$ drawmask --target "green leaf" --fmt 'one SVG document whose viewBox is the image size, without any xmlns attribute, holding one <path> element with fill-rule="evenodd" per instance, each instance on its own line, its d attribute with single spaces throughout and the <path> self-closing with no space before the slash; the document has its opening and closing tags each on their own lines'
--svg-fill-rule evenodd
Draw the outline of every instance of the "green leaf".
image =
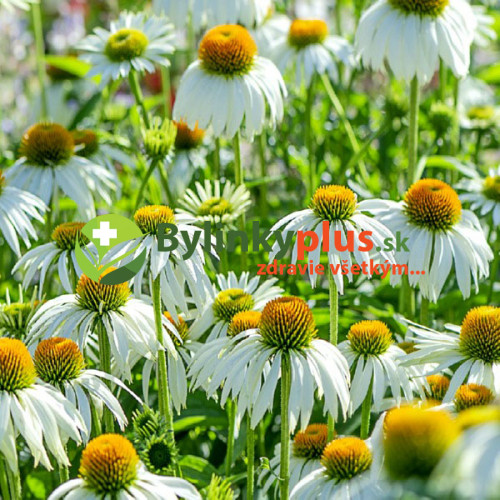
<svg viewBox="0 0 500 500">
<path fill-rule="evenodd" d="M 183 478 L 186 479 L 195 485 L 199 489 L 207 487 L 211 480 L 212 474 L 218 474 L 217 469 L 210 464 L 207 460 L 193 455 L 187 455 L 182 457 L 179 463 L 183 474 Z"/>
<path fill-rule="evenodd" d="M 98 92 L 91 97 L 78 111 L 75 115 L 68 128 L 71 130 L 77 127 L 85 118 L 91 114 L 101 99 L 102 93 Z"/>
<path fill-rule="evenodd" d="M 75 57 L 70 56 L 52 55 L 47 55 L 45 58 L 46 63 L 59 69 L 76 76 L 81 78 L 85 76 L 91 67 L 91 65 Z"/>
<path fill-rule="evenodd" d="M 495 63 L 497 64 L 489 65 L 478 72 L 477 77 L 481 79 L 487 83 L 491 85 L 496 85 L 500 84 L 500 63 Z"/>
</svg>

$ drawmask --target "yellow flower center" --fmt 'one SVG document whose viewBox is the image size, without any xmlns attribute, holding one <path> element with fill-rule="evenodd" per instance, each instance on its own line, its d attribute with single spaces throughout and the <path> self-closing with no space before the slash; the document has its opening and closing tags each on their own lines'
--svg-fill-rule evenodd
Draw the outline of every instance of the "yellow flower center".
<svg viewBox="0 0 500 500">
<path fill-rule="evenodd" d="M 186 322 L 182 317 L 178 316 L 178 321 L 175 321 L 171 314 L 165 310 L 164 315 L 175 327 L 183 343 L 187 340 L 189 332 L 189 328 Z M 176 346 L 180 346 L 182 344 L 177 337 L 168 329 L 168 333 Z"/>
<path fill-rule="evenodd" d="M 500 407 L 497 405 L 492 405 L 488 406 L 474 406 L 459 413 L 456 421 L 461 430 L 465 430 L 477 426 L 492 422 L 495 423 L 500 423 Z"/>
<path fill-rule="evenodd" d="M 496 202 L 500 203 L 500 175 L 492 177 L 490 176 L 485 179 L 483 187 L 483 192 L 484 196 Z"/>
<path fill-rule="evenodd" d="M 164 120 L 156 119 L 150 128 L 145 131 L 144 138 L 144 147 L 148 157 L 154 159 L 163 159 L 169 155 L 174 146 L 177 133 L 177 129 L 174 122 L 167 119 Z"/>
<path fill-rule="evenodd" d="M 333 185 L 323 186 L 317 189 L 311 201 L 311 208 L 319 218 L 333 222 L 339 220 L 345 220 L 350 218 L 355 212 L 357 204 L 356 196 L 352 190 L 343 186 Z"/>
<path fill-rule="evenodd" d="M 35 352 L 34 359 L 35 368 L 39 377 L 46 382 L 56 384 L 76 378 L 79 376 L 85 365 L 83 355 L 75 342 L 67 338 L 54 337 L 40 342 Z"/>
<path fill-rule="evenodd" d="M 174 122 L 177 128 L 177 133 L 175 141 L 175 148 L 178 150 L 187 150 L 194 149 L 198 147 L 202 144 L 205 133 L 203 129 L 198 128 L 197 123 L 193 129 L 189 128 L 184 121 L 177 121 L 179 122 Z"/>
<path fill-rule="evenodd" d="M 308 347 L 317 334 L 316 324 L 311 310 L 305 301 L 300 298 L 299 297 L 284 297 L 275 299 L 267 303 L 263 310 L 260 325 L 260 333 L 264 342 L 273 347 L 277 347 L 281 349 L 291 349 Z"/>
<path fill-rule="evenodd" d="M 450 379 L 444 375 L 436 374 L 427 377 L 427 381 L 429 385 L 429 391 L 426 391 L 426 394 L 429 399 L 441 402 L 444 398 L 445 395 L 448 390 L 450 383 Z"/>
<path fill-rule="evenodd" d="M 312 44 L 320 44 L 328 37 L 328 28 L 326 23 L 321 20 L 310 20 L 296 19 L 291 24 L 288 35 L 288 40 L 290 45 L 298 49 L 305 47 Z"/>
<path fill-rule="evenodd" d="M 228 335 L 233 337 L 244 331 L 257 328 L 259 325 L 262 313 L 255 311 L 242 311 L 234 315 L 228 329 Z"/>
<path fill-rule="evenodd" d="M 74 141 L 70 132 L 61 125 L 53 123 L 39 123 L 32 126 L 24 133 L 19 150 L 20 156 L 25 157 L 29 164 L 42 167 L 47 167 L 65 164 L 72 156 L 74 152 Z"/>
<path fill-rule="evenodd" d="M 90 441 L 82 453 L 79 471 L 79 475 L 85 481 L 85 486 L 95 492 L 103 495 L 117 493 L 131 486 L 137 478 L 137 472 L 139 464 L 139 457 L 131 442 L 123 436 L 115 434 L 104 434 Z"/>
<path fill-rule="evenodd" d="M 494 116 L 495 110 L 493 106 L 475 106 L 467 109 L 467 117 L 471 120 L 487 121 L 491 120 Z"/>
<path fill-rule="evenodd" d="M 423 17 L 438 17 L 444 11 L 450 0 L 389 0 L 389 3 L 395 8 L 407 14 L 412 14 L 419 15 Z"/>
<path fill-rule="evenodd" d="M 216 318 L 229 324 L 237 313 L 245 311 L 250 311 L 254 306 L 254 300 L 251 294 L 247 293 L 241 289 L 226 289 L 228 290 L 221 291 L 214 300 L 213 311 Z"/>
<path fill-rule="evenodd" d="M 204 201 L 200 206 L 198 210 L 198 216 L 209 216 L 220 217 L 226 214 L 232 213 L 233 209 L 232 205 L 224 198 L 211 198 Z"/>
<path fill-rule="evenodd" d="M 366 443 L 362 440 L 356 437 L 346 437 L 336 439 L 329 443 L 324 450 L 321 460 L 321 464 L 325 467 L 327 476 L 336 481 L 348 480 L 364 472 L 370 468 L 373 459 L 372 454 Z"/>
<path fill-rule="evenodd" d="M 237 25 L 222 25 L 211 29 L 205 35 L 200 43 L 198 55 L 202 66 L 207 72 L 228 76 L 235 76 L 247 74 L 252 68 L 257 51 L 257 45 L 247 30 L 241 26 Z"/>
<path fill-rule="evenodd" d="M 167 206 L 161 205 L 152 205 L 141 208 L 135 213 L 134 218 L 135 222 L 144 234 L 157 234 L 159 225 L 164 223 L 175 224 L 175 216 L 173 210 Z"/>
<path fill-rule="evenodd" d="M 386 416 L 384 423 L 385 436 L 384 440 L 385 460 L 385 466 L 391 476 L 395 479 L 406 479 L 414 476 L 426 478 L 430 474 L 447 449 L 457 436 L 458 432 L 457 426 L 448 413 L 441 411 L 426 411 L 422 409 L 410 407 L 405 407 L 391 410 Z"/>
<path fill-rule="evenodd" d="M 82 307 L 86 309 L 101 313 L 109 311 L 116 311 L 126 304 L 130 296 L 131 292 L 127 283 L 115 285 L 107 285 L 93 281 L 85 275 L 81 275 L 76 288 L 77 300 Z M 101 276 L 101 278 L 115 269 L 114 267 L 109 267 Z"/>
<path fill-rule="evenodd" d="M 80 222 L 66 222 L 68 223 L 63 223 L 57 226 L 52 233 L 51 238 L 55 242 L 57 247 L 62 250 L 71 250 L 75 249 L 77 238 L 80 243 L 87 244 L 88 239 L 81 231 L 85 224 Z"/>
<path fill-rule="evenodd" d="M 135 58 L 143 55 L 149 43 L 149 41 L 146 35 L 137 29 L 124 28 L 111 35 L 108 39 L 105 49 L 105 53 L 111 61 L 116 62 L 130 61 Z"/>
<path fill-rule="evenodd" d="M 396 345 L 406 353 L 409 354 L 416 351 L 416 343 L 411 341 L 403 341 L 396 344 Z"/>
<path fill-rule="evenodd" d="M 320 459 L 328 442 L 328 429 L 326 424 L 311 424 L 303 431 L 299 431 L 295 436 L 293 442 L 293 452 L 294 456 L 309 459 Z"/>
<path fill-rule="evenodd" d="M 357 353 L 361 355 L 380 355 L 386 352 L 392 344 L 392 335 L 386 324 L 380 321 L 372 320 L 365 320 L 352 325 L 348 333 L 347 338 L 350 343 L 352 349 Z"/>
<path fill-rule="evenodd" d="M 77 148 L 76 154 L 82 157 L 89 158 L 96 154 L 99 149 L 99 140 L 97 134 L 91 130 L 85 129 L 83 130 L 76 130 L 71 132 L 72 138 L 73 136 L 74 143 Z"/>
<path fill-rule="evenodd" d="M 460 347 L 462 352 L 471 358 L 477 359 L 487 363 L 492 363 L 500 361 L 500 308 L 491 306 L 483 306 L 472 309 L 468 312 L 463 321 L 460 334 Z"/>
<path fill-rule="evenodd" d="M 412 224 L 433 231 L 446 231 L 450 229 L 460 220 L 462 209 L 462 205 L 456 192 L 447 184 L 439 180 L 433 179 L 424 179 L 417 182 L 411 186 L 405 195 L 404 200 L 404 211 Z"/>
<path fill-rule="evenodd" d="M 460 412 L 466 409 L 476 406 L 485 406 L 491 403 L 494 399 L 494 395 L 490 389 L 482 385 L 470 383 L 460 386 L 456 392 L 454 402 L 456 410 Z"/>
<path fill-rule="evenodd" d="M 0 338 L 0 391 L 4 391 L 13 393 L 31 386 L 35 383 L 36 377 L 36 371 L 30 354 L 24 343 L 16 339 L 4 338 Z"/>
</svg>

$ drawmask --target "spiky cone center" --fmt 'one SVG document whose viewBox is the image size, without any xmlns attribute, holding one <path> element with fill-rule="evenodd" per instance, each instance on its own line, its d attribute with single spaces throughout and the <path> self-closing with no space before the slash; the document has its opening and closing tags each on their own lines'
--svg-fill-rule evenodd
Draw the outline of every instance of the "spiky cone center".
<svg viewBox="0 0 500 500">
<path fill-rule="evenodd" d="M 384 427 L 385 434 L 384 439 L 385 463 L 386 469 L 391 477 L 395 479 L 407 479 L 411 477 L 417 477 L 424 478 L 428 477 L 445 452 L 458 435 L 457 426 L 448 413 L 441 411 L 427 411 L 423 409 L 408 407 L 404 407 L 392 410 L 385 416 Z"/>
<path fill-rule="evenodd" d="M 244 331 L 258 328 L 262 314 L 261 312 L 255 311 L 242 311 L 235 314 L 228 328 L 228 336 L 233 337 Z"/>
<path fill-rule="evenodd" d="M 317 20 L 295 19 L 290 26 L 288 36 L 288 41 L 291 46 L 300 49 L 313 44 L 321 44 L 328 37 L 328 26 L 323 20 Z"/>
<path fill-rule="evenodd" d="M 293 442 L 293 456 L 309 459 L 320 459 L 328 442 L 328 427 L 324 424 L 311 424 L 303 431 L 296 432 Z"/>
<path fill-rule="evenodd" d="M 205 499 L 208 500 L 234 500 L 235 496 L 233 491 L 231 488 L 231 483 L 229 479 L 223 479 L 219 476 L 213 474 L 211 480 L 211 481 L 206 490 Z"/>
<path fill-rule="evenodd" d="M 495 176 L 490 176 L 485 179 L 483 186 L 483 193 L 485 197 L 494 201 L 500 204 L 500 175 Z"/>
<path fill-rule="evenodd" d="M 355 193 L 350 189 L 343 186 L 335 185 L 329 185 L 318 188 L 313 196 L 310 207 L 317 216 L 323 220 L 334 221 L 350 219 L 354 215 L 357 204 L 357 199 Z"/>
<path fill-rule="evenodd" d="M 131 294 L 130 288 L 127 283 L 112 285 L 105 285 L 100 282 L 103 276 L 115 270 L 113 266 L 100 275 L 99 283 L 94 281 L 83 274 L 78 281 L 76 289 L 77 301 L 83 308 L 101 313 L 109 311 L 117 311 L 126 304 Z"/>
<path fill-rule="evenodd" d="M 196 123 L 193 129 L 189 128 L 185 121 L 180 120 L 174 122 L 177 129 L 177 132 L 175 140 L 175 146 L 176 150 L 184 150 L 186 151 L 198 148 L 202 144 L 205 134 L 205 130 L 198 128 L 198 124 Z"/>
<path fill-rule="evenodd" d="M 486 363 L 494 363 L 500 361 L 500 308 L 491 306 L 480 306 L 469 311 L 462 322 L 460 336 L 460 349 L 467 357 L 480 360 Z"/>
<path fill-rule="evenodd" d="M 263 310 L 260 325 L 260 332 L 263 342 L 267 345 L 281 349 L 299 349 L 309 347 L 312 341 L 317 336 L 317 331 L 315 321 L 311 310 L 305 301 L 297 297 L 281 297 L 273 300 L 267 303 Z"/>
<path fill-rule="evenodd" d="M 449 0 L 389 0 L 390 5 L 396 9 L 401 11 L 406 14 L 413 14 L 418 16 L 435 18 L 442 14 L 449 3 Z"/>
<path fill-rule="evenodd" d="M 182 317 L 178 316 L 177 322 L 175 321 L 172 315 L 168 311 L 164 311 L 164 315 L 169 321 L 176 329 L 181 340 L 179 342 L 179 338 L 169 330 L 167 330 L 169 335 L 176 346 L 178 347 L 184 342 L 188 339 L 189 333 L 189 328 L 186 322 Z"/>
<path fill-rule="evenodd" d="M 406 193 L 403 201 L 404 211 L 412 224 L 426 229 L 433 232 L 450 230 L 461 218 L 462 206 L 457 193 L 447 184 L 439 180 L 433 179 L 422 179 L 413 184 Z"/>
<path fill-rule="evenodd" d="M 77 378 L 81 373 L 85 366 L 85 362 L 82 354 L 76 343 L 70 339 L 55 337 L 40 342 L 35 351 L 34 358 L 35 367 L 38 377 L 48 383 L 55 384 L 59 384 Z"/>
<path fill-rule="evenodd" d="M 252 310 L 254 306 L 254 300 L 252 295 L 239 288 L 222 290 L 216 297 L 213 304 L 213 311 L 216 318 L 230 324 L 233 318 L 237 313 Z"/>
<path fill-rule="evenodd" d="M 86 487 L 99 494 L 112 494 L 120 492 L 133 484 L 137 478 L 137 472 L 139 464 L 139 457 L 131 442 L 123 436 L 115 434 L 104 434 L 91 440 L 83 451 L 80 462 L 79 475 L 84 481 Z"/>
<path fill-rule="evenodd" d="M 34 301 L 33 304 L 29 303 L 13 303 L 4 305 L 0 310 L 0 329 L 5 329 L 9 333 L 15 337 L 22 338 L 26 333 L 26 326 L 31 315 L 35 308 L 39 305 L 39 301 Z"/>
<path fill-rule="evenodd" d="M 36 377 L 36 370 L 31 356 L 24 343 L 16 339 L 4 338 L 0 338 L 0 391 L 5 391 L 11 393 L 30 387 L 35 383 Z"/>
<path fill-rule="evenodd" d="M 24 133 L 19 150 L 20 156 L 25 157 L 29 164 L 42 167 L 48 167 L 66 164 L 73 155 L 75 146 L 73 138 L 71 134 L 67 129 L 60 125 L 55 123 L 39 123 L 32 126 Z"/>
<path fill-rule="evenodd" d="M 59 249 L 64 250 L 75 250 L 76 242 L 78 240 L 80 244 L 87 244 L 89 240 L 82 232 L 82 229 L 85 225 L 85 223 L 77 222 L 66 222 L 57 226 L 52 233 L 51 238 Z"/>
<path fill-rule="evenodd" d="M 99 139 L 97 135 L 94 131 L 87 129 L 83 129 L 79 130 L 75 130 L 71 132 L 74 141 L 75 147 L 76 145 L 75 151 L 77 155 L 82 157 L 89 158 L 96 154 L 99 149 Z"/>
<path fill-rule="evenodd" d="M 142 411 L 135 410 L 132 416 L 133 420 L 133 427 L 134 433 L 138 441 L 142 442 L 151 436 L 160 434 L 165 425 L 164 418 L 157 412 L 147 407 Z"/>
<path fill-rule="evenodd" d="M 476 106 L 470 107 L 467 111 L 467 117 L 471 120 L 484 121 L 488 121 L 492 120 L 495 114 L 495 109 L 493 106 L 489 106 Z"/>
<path fill-rule="evenodd" d="M 347 339 L 350 343 L 351 348 L 358 354 L 364 356 L 372 355 L 377 356 L 385 353 L 393 343 L 392 334 L 386 324 L 380 321 L 374 320 L 365 320 L 352 325 L 347 335 Z"/>
<path fill-rule="evenodd" d="M 164 159 L 170 154 L 174 147 L 177 133 L 177 128 L 174 122 L 166 119 L 162 121 L 156 120 L 150 129 L 145 131 L 144 136 L 144 148 L 147 156 L 152 159 Z"/>
<path fill-rule="evenodd" d="M 198 216 L 204 216 L 221 217 L 224 215 L 231 214 L 233 211 L 233 207 L 230 202 L 223 198 L 218 198 L 214 197 L 206 200 L 202 202 L 198 209 Z"/>
<path fill-rule="evenodd" d="M 144 234 L 157 234 L 159 225 L 164 223 L 175 224 L 175 216 L 173 211 L 170 207 L 162 205 L 151 205 L 138 209 L 134 215 L 134 221 Z"/>
<path fill-rule="evenodd" d="M 222 25 L 211 29 L 205 34 L 200 44 L 198 54 L 203 69 L 207 72 L 228 77 L 244 75 L 249 73 L 253 66 L 255 58 L 257 54 L 257 46 L 251 35 L 244 27 L 237 25 Z"/>
<path fill-rule="evenodd" d="M 336 439 L 329 443 L 324 450 L 321 459 L 321 463 L 325 468 L 326 474 L 334 481 L 348 480 L 364 472 L 370 468 L 373 460 L 372 454 L 366 443 L 362 439 L 355 437 L 345 437 Z"/>
<path fill-rule="evenodd" d="M 494 394 L 490 389 L 483 385 L 471 383 L 460 386 L 455 394 L 454 404 L 457 411 L 461 411 L 476 406 L 487 406 L 494 400 Z"/>
<path fill-rule="evenodd" d="M 456 111 L 451 107 L 441 102 L 436 102 L 431 105 L 431 108 L 429 114 L 429 121 L 439 138 L 443 136 L 455 126 L 457 119 Z"/>
<path fill-rule="evenodd" d="M 470 428 L 488 423 L 500 423 L 500 406 L 496 405 L 491 405 L 487 406 L 474 406 L 460 412 L 457 417 L 456 421 L 461 430 L 466 430 Z"/>
<path fill-rule="evenodd" d="M 165 435 L 160 436 L 153 436 L 147 439 L 140 452 L 140 457 L 148 470 L 154 474 L 167 475 L 171 470 L 174 454 L 172 447 Z"/>
<path fill-rule="evenodd" d="M 444 375 L 437 374 L 433 375 L 427 376 L 427 382 L 429 386 L 429 390 L 426 390 L 426 394 L 427 398 L 432 400 L 441 402 L 444 398 L 450 384 L 450 379 Z"/>
<path fill-rule="evenodd" d="M 142 56 L 146 50 L 149 43 L 147 36 L 142 31 L 131 28 L 123 28 L 114 33 L 109 37 L 105 47 L 105 53 L 110 60 L 114 62 L 119 62 L 130 61 L 135 58 Z"/>
</svg>

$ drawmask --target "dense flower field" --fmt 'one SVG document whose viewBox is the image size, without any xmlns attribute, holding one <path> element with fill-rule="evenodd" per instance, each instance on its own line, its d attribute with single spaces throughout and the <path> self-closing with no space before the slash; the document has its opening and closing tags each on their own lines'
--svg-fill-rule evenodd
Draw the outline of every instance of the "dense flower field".
<svg viewBox="0 0 500 500">
<path fill-rule="evenodd" d="M 0 497 L 4 499 L 252 499 L 339 500 L 407 498 L 494 499 L 500 492 L 500 262 L 499 52 L 500 13 L 493 0 L 117 0 L 0 0 Z"/>
</svg>

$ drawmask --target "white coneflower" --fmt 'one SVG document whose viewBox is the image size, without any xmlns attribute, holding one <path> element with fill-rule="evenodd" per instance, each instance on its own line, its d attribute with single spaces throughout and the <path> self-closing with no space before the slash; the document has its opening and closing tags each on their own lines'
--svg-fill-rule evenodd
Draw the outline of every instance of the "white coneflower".
<svg viewBox="0 0 500 500">
<path fill-rule="evenodd" d="M 13 275 L 19 271 L 24 273 L 22 284 L 25 289 L 32 285 L 36 274 L 41 295 L 46 278 L 51 279 L 53 274 L 56 269 L 63 288 L 67 293 L 71 293 L 75 289 L 76 281 L 82 273 L 75 256 L 75 245 L 77 240 L 84 243 L 88 243 L 88 239 L 82 234 L 81 230 L 85 224 L 80 222 L 69 222 L 61 224 L 54 229 L 51 236 L 52 241 L 28 251 L 15 265 L 12 271 Z"/>
<path fill-rule="evenodd" d="M 79 478 L 68 481 L 60 486 L 49 495 L 49 500 L 67 499 L 78 500 L 117 498 L 132 500 L 155 500 L 161 498 L 175 500 L 179 499 L 192 500 L 201 500 L 201 496 L 192 485 L 185 480 L 178 478 L 152 474 L 146 470 L 131 442 L 125 437 L 115 434 L 104 434 L 90 441 L 82 453 L 79 470 Z"/>
<path fill-rule="evenodd" d="M 470 61 L 470 47 L 474 37 L 476 25 L 476 19 L 470 5 L 464 0 L 379 0 L 363 13 L 356 32 L 355 46 L 364 64 L 376 70 L 382 69 L 386 61 L 396 78 L 411 82 L 415 76 L 421 85 L 427 83 L 435 73 L 440 59 L 450 68 L 457 77 L 463 77 L 468 73 Z"/>
<path fill-rule="evenodd" d="M 208 31 L 200 43 L 197 60 L 190 65 L 182 77 L 175 102 L 173 115 L 175 120 L 184 120 L 191 129 L 197 124 L 200 128 L 205 129 L 211 126 L 216 137 L 225 136 L 232 139 L 241 128 L 249 137 L 260 132 L 268 122 L 272 128 L 283 116 L 283 98 L 286 93 L 285 85 L 278 69 L 270 60 L 258 56 L 255 42 L 247 30 L 240 25 L 221 25 Z M 266 118 L 266 107 L 270 117 Z"/>
<path fill-rule="evenodd" d="M 493 26 L 495 22 L 495 19 L 487 13 L 487 7 L 483 5 L 471 5 L 472 9 L 476 19 L 476 28 L 474 36 L 474 44 L 480 47 L 487 47 L 491 42 L 496 41 L 497 35 Z"/>
<path fill-rule="evenodd" d="M 406 356 L 404 360 L 405 364 L 437 363 L 436 371 L 451 367 L 456 367 L 450 381 L 449 388 L 443 401 L 446 403 L 452 401 L 458 388 L 465 380 L 469 383 L 484 385 L 496 393 L 500 393 L 500 308 L 491 306 L 482 306 L 470 310 L 465 317 L 461 326 L 447 325 L 450 333 L 436 331 L 413 323 L 409 323 L 409 329 L 416 344 L 416 351 Z"/>
<path fill-rule="evenodd" d="M 86 60 L 93 66 L 87 76 L 101 76 L 101 86 L 106 85 L 109 81 L 127 77 L 132 71 L 140 72 L 154 72 L 155 65 L 170 66 L 168 56 L 173 53 L 174 49 L 173 41 L 175 37 L 172 26 L 163 19 L 155 17 L 148 17 L 143 13 L 122 12 L 116 21 L 111 22 L 109 31 L 98 27 L 94 30 L 94 34 L 90 35 L 80 42 L 76 47 L 84 52 L 82 59 Z"/>
<path fill-rule="evenodd" d="M 496 104 L 496 97 L 491 87 L 482 80 L 470 76 L 459 82 L 458 107 L 460 125 L 463 129 L 481 132 L 497 126 L 500 122 L 500 109 Z"/>
<path fill-rule="evenodd" d="M 267 302 L 280 296 L 284 291 L 276 285 L 277 279 L 273 278 L 267 279 L 261 284 L 258 275 L 250 279 L 250 273 L 244 271 L 239 278 L 231 271 L 227 276 L 217 275 L 217 286 L 212 287 L 210 295 L 206 299 L 205 304 L 201 312 L 197 313 L 195 320 L 191 326 L 190 331 L 191 338 L 197 340 L 209 329 L 208 341 L 226 336 L 232 320 L 237 313 L 248 311 L 261 311 Z"/>
<path fill-rule="evenodd" d="M 29 249 L 31 245 L 30 239 L 37 240 L 37 234 L 30 219 L 34 219 L 43 222 L 43 216 L 47 209 L 46 204 L 39 198 L 29 192 L 7 185 L 5 177 L 0 169 L 0 233 L 7 243 L 17 256 L 21 254 L 19 241 L 19 237 Z"/>
<path fill-rule="evenodd" d="M 52 469 L 47 450 L 54 456 L 59 464 L 63 466 L 70 465 L 65 449 L 65 444 L 69 437 L 78 443 L 82 442 L 80 434 L 86 432 L 85 426 L 79 412 L 61 393 L 51 386 L 37 380 L 37 375 L 33 361 L 27 347 L 18 339 L 0 338 L 0 420 L 2 424 L 2 433 L 0 437 L 0 450 L 12 470 L 16 472 L 18 462 L 16 444 L 16 439 L 19 434 L 24 438 L 34 459 L 35 467 L 40 461 L 48 470 Z"/>
<path fill-rule="evenodd" d="M 367 207 L 395 234 L 399 233 L 402 238 L 408 238 L 407 246 L 410 251 L 397 250 L 395 255 L 397 263 L 408 267 L 410 285 L 414 287 L 419 286 L 422 296 L 434 302 L 437 301 L 454 263 L 456 280 L 464 298 L 469 298 L 471 289 L 471 275 L 477 294 L 478 280 L 489 275 L 489 261 L 493 259 L 493 254 L 487 242 L 477 218 L 472 212 L 463 209 L 457 193 L 447 184 L 437 179 L 422 179 L 413 184 L 408 190 L 401 202 L 374 200 L 365 202 Z M 391 274 L 391 285 L 401 282 L 402 275 Z M 412 269 L 421 273 L 411 274 Z"/>
<path fill-rule="evenodd" d="M 295 84 L 299 87 L 303 84 L 308 88 L 314 75 L 322 75 L 326 74 L 334 81 L 338 81 L 338 64 L 342 63 L 348 66 L 354 66 L 353 48 L 347 40 L 341 37 L 329 34 L 328 25 L 322 20 L 296 19 L 289 22 L 287 28 L 273 44 L 271 49 L 270 56 L 283 74 L 289 71 L 295 77 Z"/>
<path fill-rule="evenodd" d="M 201 222 L 210 222 L 214 227 L 217 223 L 221 223 L 228 228 L 236 229 L 235 224 L 239 217 L 246 212 L 251 204 L 250 193 L 247 188 L 243 185 L 237 187 L 227 180 L 222 188 L 220 181 L 216 180 L 212 182 L 206 179 L 203 186 L 197 181 L 195 187 L 196 192 L 190 189 L 186 190 L 184 197 L 179 202 L 180 209 L 176 212 L 181 213 L 185 213 L 197 219 Z"/>
<path fill-rule="evenodd" d="M 20 158 L 5 174 L 13 186 L 29 191 L 42 199 L 48 206 L 60 190 L 77 204 L 77 212 L 85 219 L 91 219 L 96 216 L 95 207 L 95 202 L 101 200 L 107 205 L 111 205 L 110 193 L 116 190 L 115 180 L 106 168 L 96 164 L 76 154 L 74 140 L 70 132 L 61 125 L 54 123 L 45 123 L 41 122 L 32 126 L 24 133 L 19 150 Z"/>
</svg>

